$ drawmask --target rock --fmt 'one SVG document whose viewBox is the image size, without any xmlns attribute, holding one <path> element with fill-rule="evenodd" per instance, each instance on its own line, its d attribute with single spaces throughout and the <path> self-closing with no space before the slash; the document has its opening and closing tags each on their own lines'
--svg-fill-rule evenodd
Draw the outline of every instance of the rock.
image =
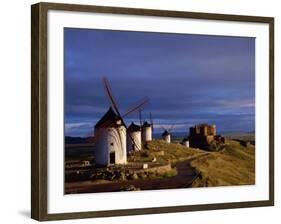
<svg viewBox="0 0 281 224">
<path fill-rule="evenodd" d="M 156 173 L 152 173 L 150 174 L 149 174 L 148 178 L 152 179 L 156 179 L 157 177 Z"/>
<path fill-rule="evenodd" d="M 123 173 L 121 173 L 120 178 L 122 180 L 126 180 L 126 175 Z"/>
<path fill-rule="evenodd" d="M 141 153 L 141 157 L 149 157 L 149 152 L 147 151 L 142 151 Z"/>
<path fill-rule="evenodd" d="M 135 173 L 131 173 L 133 174 L 129 174 L 127 177 L 127 179 L 131 180 L 135 180 L 138 179 L 138 175 Z"/>
<path fill-rule="evenodd" d="M 147 178 L 147 175 L 144 173 L 139 173 L 138 176 L 139 178 L 143 179 Z"/>
<path fill-rule="evenodd" d="M 121 191 L 136 191 L 141 189 L 139 188 L 137 188 L 133 185 L 128 185 L 130 186 L 125 186 L 120 188 Z"/>
<path fill-rule="evenodd" d="M 128 180 L 132 180 L 133 179 L 133 175 L 131 174 L 127 174 L 126 177 Z"/>
<path fill-rule="evenodd" d="M 116 176 L 115 175 L 111 175 L 110 177 L 109 175 L 109 180 L 113 181 L 114 180 Z"/>
<path fill-rule="evenodd" d="M 148 164 L 143 164 L 143 169 L 147 169 L 148 168 Z"/>
<path fill-rule="evenodd" d="M 134 180 L 138 179 L 138 176 L 135 172 L 132 177 L 133 181 Z"/>
</svg>

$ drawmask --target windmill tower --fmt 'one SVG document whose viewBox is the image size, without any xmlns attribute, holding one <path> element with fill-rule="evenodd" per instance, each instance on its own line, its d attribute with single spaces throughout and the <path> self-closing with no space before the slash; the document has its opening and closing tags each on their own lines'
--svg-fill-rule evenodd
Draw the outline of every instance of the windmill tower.
<svg viewBox="0 0 281 224">
<path fill-rule="evenodd" d="M 96 141 L 95 150 L 95 156 L 96 164 L 100 165 L 117 164 L 126 164 L 127 160 L 126 141 L 126 127 L 124 123 L 120 117 L 113 111 L 112 107 L 110 107 L 103 117 L 99 121 L 95 126 L 95 137 Z"/>
<path fill-rule="evenodd" d="M 166 130 L 162 133 L 162 137 L 163 139 L 166 143 L 170 143 L 171 141 L 171 136 L 170 132 L 169 132 Z"/>
<path fill-rule="evenodd" d="M 127 138 L 127 151 L 129 152 L 133 151 L 137 151 L 141 150 L 141 127 L 138 125 L 134 124 L 134 122 L 133 121 L 129 127 L 128 126 L 127 133 L 133 138 Z"/>
<path fill-rule="evenodd" d="M 188 148 L 190 147 L 189 144 L 189 139 L 190 138 L 187 137 L 183 138 L 183 139 L 181 143 L 182 145 Z"/>
<path fill-rule="evenodd" d="M 135 106 L 129 110 L 122 117 L 119 110 L 119 109 L 115 100 L 112 94 L 112 92 L 108 81 L 105 77 L 103 80 L 104 87 L 110 102 L 111 106 L 101 119 L 99 120 L 95 126 L 95 156 L 96 164 L 104 166 L 111 164 L 127 164 L 127 138 L 130 138 L 135 148 L 138 148 L 139 146 L 134 140 L 130 133 L 131 132 L 127 133 L 127 127 L 125 122 L 123 118 L 128 115 L 138 110 L 142 107 L 148 102 L 148 98 L 146 97 L 140 101 L 137 106 Z"/>
<path fill-rule="evenodd" d="M 163 134 L 162 132 L 162 137 L 165 142 L 169 144 L 171 143 L 171 131 L 173 127 L 173 124 L 168 130 L 162 127 L 164 130 Z"/>
<path fill-rule="evenodd" d="M 141 129 L 141 138 L 143 143 L 148 142 L 146 141 L 151 141 L 152 139 L 152 125 L 146 121 L 145 121 L 142 126 Z"/>
</svg>

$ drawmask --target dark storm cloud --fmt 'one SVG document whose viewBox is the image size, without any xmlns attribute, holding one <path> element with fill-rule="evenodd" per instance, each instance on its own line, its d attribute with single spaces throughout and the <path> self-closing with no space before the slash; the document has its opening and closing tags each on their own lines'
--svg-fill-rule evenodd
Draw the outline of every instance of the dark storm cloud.
<svg viewBox="0 0 281 224">
<path fill-rule="evenodd" d="M 254 130 L 255 104 L 255 38 L 166 34 L 135 32 L 125 32 L 76 29 L 65 28 L 65 117 L 66 123 L 71 129 L 67 134 L 86 135 L 87 127 L 93 127 L 95 123 L 105 112 L 108 108 L 109 104 L 102 85 L 102 77 L 106 76 L 110 81 L 114 95 L 122 113 L 142 97 L 147 95 L 151 100 L 144 113 L 145 118 L 150 111 L 156 123 L 161 124 L 177 124 L 176 129 L 180 131 L 186 130 L 188 126 L 197 123 L 207 122 L 217 124 L 221 131 L 247 131 Z M 127 120 L 137 119 L 137 115 L 130 115 Z"/>
</svg>

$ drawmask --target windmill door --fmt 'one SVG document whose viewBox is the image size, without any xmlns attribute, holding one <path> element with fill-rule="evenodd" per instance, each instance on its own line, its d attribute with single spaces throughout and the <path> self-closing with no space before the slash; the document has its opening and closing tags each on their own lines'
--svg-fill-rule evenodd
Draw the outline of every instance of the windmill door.
<svg viewBox="0 0 281 224">
<path fill-rule="evenodd" d="M 115 152 L 110 152 L 110 164 L 115 164 Z"/>
</svg>

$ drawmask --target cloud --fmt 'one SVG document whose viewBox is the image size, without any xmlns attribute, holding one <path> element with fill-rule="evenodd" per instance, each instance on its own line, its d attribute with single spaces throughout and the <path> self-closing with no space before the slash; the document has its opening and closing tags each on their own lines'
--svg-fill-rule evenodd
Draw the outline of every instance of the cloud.
<svg viewBox="0 0 281 224">
<path fill-rule="evenodd" d="M 79 123 L 66 123 L 65 126 L 65 130 L 68 131 L 72 129 L 77 128 L 88 126 L 91 126 L 92 124 L 88 122 L 81 122 Z"/>
<path fill-rule="evenodd" d="M 230 101 L 224 100 L 219 100 L 217 103 L 222 106 L 228 108 L 254 108 L 255 106 L 255 101 L 252 99 L 244 99 L 240 100 L 234 100 Z"/>
<path fill-rule="evenodd" d="M 255 38 L 193 35 L 160 34 L 154 33 L 106 31 L 75 29 L 65 29 L 65 118 L 68 123 L 74 123 L 93 122 L 92 126 L 102 117 L 110 105 L 102 85 L 102 77 L 107 76 L 110 81 L 113 92 L 122 114 L 142 97 L 146 96 L 150 97 L 150 104 L 146 106 L 142 116 L 148 120 L 150 111 L 155 121 L 164 124 L 176 123 L 175 130 L 186 130 L 188 125 L 200 122 L 209 122 L 216 123 L 221 130 L 254 130 L 255 106 Z M 129 116 L 126 120 L 138 120 L 138 113 Z M 78 131 L 83 127 L 75 127 Z"/>
<path fill-rule="evenodd" d="M 80 136 L 85 137 L 90 136 L 93 132 L 93 123 L 91 122 L 81 122 L 77 123 L 65 123 L 65 135 L 68 136 Z"/>
</svg>

